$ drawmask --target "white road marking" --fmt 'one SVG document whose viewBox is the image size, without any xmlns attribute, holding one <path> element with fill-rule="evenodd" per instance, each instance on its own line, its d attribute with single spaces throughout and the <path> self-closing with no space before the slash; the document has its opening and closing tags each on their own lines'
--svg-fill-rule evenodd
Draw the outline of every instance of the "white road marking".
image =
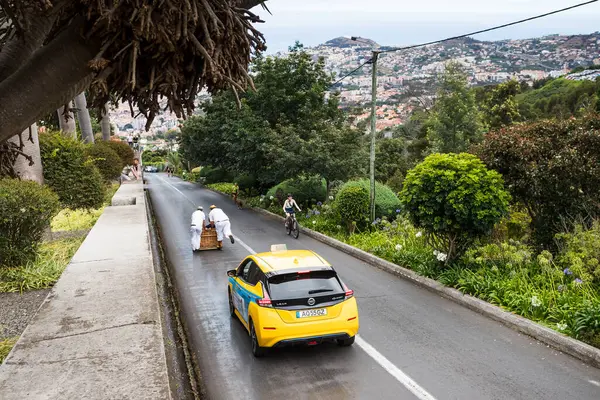
<svg viewBox="0 0 600 400">
<path fill-rule="evenodd" d="M 257 254 L 257 252 L 255 251 L 240 239 L 236 236 L 234 234 L 234 237 L 236 241 L 236 243 L 239 243 L 243 247 L 251 254 Z"/>
<path fill-rule="evenodd" d="M 600 382 L 595 381 L 593 380 L 589 380 L 589 384 L 590 383 L 596 386 L 600 387 Z"/>
<path fill-rule="evenodd" d="M 420 400 L 437 400 L 433 396 L 420 386 L 409 376 L 396 366 L 361 337 L 356 335 L 355 343 L 376 362 Z M 236 236 L 234 235 L 235 240 L 251 254 L 256 254 L 258 253 Z M 196 204 L 192 201 L 183 193 L 170 183 L 158 176 L 159 179 L 166 183 L 193 204 Z M 589 382 L 596 384 L 593 380 Z"/>
<path fill-rule="evenodd" d="M 178 189 L 172 184 L 170 182 L 166 181 L 161 177 L 157 175 L 157 179 L 158 178 L 169 186 L 180 194 L 187 200 L 194 205 L 196 205 L 196 203 L 190 199 L 182 192 Z"/>
<path fill-rule="evenodd" d="M 436 400 L 433 396 L 420 386 L 411 378 L 380 353 L 372 346 L 358 335 L 356 337 L 355 344 L 361 348 L 382 367 L 396 379 L 420 400 Z"/>
</svg>

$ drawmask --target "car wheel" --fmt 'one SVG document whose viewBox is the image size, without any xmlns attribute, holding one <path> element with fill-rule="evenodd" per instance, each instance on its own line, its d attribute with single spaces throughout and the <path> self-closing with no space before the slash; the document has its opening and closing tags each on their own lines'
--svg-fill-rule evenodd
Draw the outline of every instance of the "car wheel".
<svg viewBox="0 0 600 400">
<path fill-rule="evenodd" d="M 338 345 L 344 347 L 348 347 L 353 345 L 355 341 L 355 337 L 354 336 L 346 339 L 341 339 L 337 340 Z"/>
<path fill-rule="evenodd" d="M 260 347 L 258 341 L 256 332 L 254 326 L 254 325 L 251 320 L 250 323 L 250 332 L 252 348 L 252 352 L 255 357 L 261 357 L 265 355 L 266 351 L 265 347 Z"/>
<path fill-rule="evenodd" d="M 230 290 L 228 290 L 228 295 L 229 309 L 231 317 L 235 317 L 235 311 L 232 299 Z"/>
</svg>

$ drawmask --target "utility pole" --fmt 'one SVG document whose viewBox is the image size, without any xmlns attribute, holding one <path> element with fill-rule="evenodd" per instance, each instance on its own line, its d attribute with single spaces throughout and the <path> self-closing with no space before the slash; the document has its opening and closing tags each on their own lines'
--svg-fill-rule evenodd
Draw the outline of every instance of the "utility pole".
<svg viewBox="0 0 600 400">
<path fill-rule="evenodd" d="M 373 50 L 371 62 L 372 66 L 372 92 L 371 129 L 370 136 L 371 134 L 370 151 L 370 210 L 371 222 L 375 220 L 375 159 L 376 137 L 376 118 L 377 120 L 376 112 L 377 90 L 377 63 L 380 52 Z"/>
<path fill-rule="evenodd" d="M 372 50 L 372 57 L 369 63 L 372 64 L 372 102 L 371 107 L 370 154 L 370 212 L 371 221 L 375 221 L 375 198 L 376 194 L 375 181 L 375 160 L 376 138 L 376 120 L 377 118 L 376 113 L 377 91 L 377 62 L 382 51 Z M 349 37 L 353 41 L 363 41 L 365 40 L 355 36 Z"/>
</svg>

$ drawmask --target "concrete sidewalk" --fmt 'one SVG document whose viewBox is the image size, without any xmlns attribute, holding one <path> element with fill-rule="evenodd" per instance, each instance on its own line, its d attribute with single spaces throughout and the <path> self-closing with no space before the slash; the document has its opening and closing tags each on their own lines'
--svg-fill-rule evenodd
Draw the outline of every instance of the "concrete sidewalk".
<svg viewBox="0 0 600 400">
<path fill-rule="evenodd" d="M 115 206 L 107 208 L 94 227 L 0 369 L 0 398 L 4 400 L 31 399 L 171 399 L 170 393 L 153 262 L 149 239 L 149 230 L 142 182 L 122 184 L 114 198 Z"/>
</svg>

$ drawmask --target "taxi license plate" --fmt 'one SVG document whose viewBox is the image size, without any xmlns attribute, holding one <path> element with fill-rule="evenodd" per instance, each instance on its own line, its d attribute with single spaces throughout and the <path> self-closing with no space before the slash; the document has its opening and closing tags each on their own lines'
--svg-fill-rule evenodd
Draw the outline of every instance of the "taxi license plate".
<svg viewBox="0 0 600 400">
<path fill-rule="evenodd" d="M 323 309 L 308 310 L 298 311 L 296 313 L 296 317 L 299 318 L 305 318 L 312 317 L 323 316 L 327 315 L 327 309 L 323 308 Z"/>
</svg>

